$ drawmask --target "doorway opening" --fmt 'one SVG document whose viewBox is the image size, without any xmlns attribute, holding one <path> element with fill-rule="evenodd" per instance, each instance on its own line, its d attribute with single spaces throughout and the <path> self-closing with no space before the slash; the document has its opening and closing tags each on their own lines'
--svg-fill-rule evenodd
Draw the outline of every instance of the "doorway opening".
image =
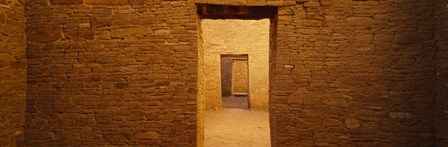
<svg viewBox="0 0 448 147">
<path fill-rule="evenodd" d="M 197 5 L 198 18 L 198 103 L 197 142 L 198 146 L 271 146 L 271 121 L 273 116 L 269 115 L 271 111 L 269 96 L 272 71 L 275 67 L 271 62 L 275 47 L 275 39 L 277 20 L 277 7 L 261 6 L 236 6 L 214 5 Z M 246 98 L 246 100 L 242 99 L 236 99 L 241 101 L 242 106 L 232 107 L 232 104 L 227 103 L 226 98 L 229 95 L 234 98 Z M 231 57 L 230 70 L 223 65 L 223 61 Z M 225 76 L 226 72 L 231 72 L 231 76 Z M 224 88 L 230 84 L 230 88 Z M 226 86 L 224 82 L 228 82 Z"/>
<path fill-rule="evenodd" d="M 250 105 L 249 98 L 249 74 L 248 55 L 229 55 L 221 54 L 221 75 L 222 107 L 225 108 L 249 109 Z"/>
</svg>

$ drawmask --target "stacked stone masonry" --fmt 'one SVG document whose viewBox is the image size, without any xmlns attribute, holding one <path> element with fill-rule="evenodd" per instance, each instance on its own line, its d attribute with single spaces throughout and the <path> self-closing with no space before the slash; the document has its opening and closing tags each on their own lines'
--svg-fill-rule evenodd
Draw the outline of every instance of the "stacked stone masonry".
<svg viewBox="0 0 448 147">
<path fill-rule="evenodd" d="M 27 28 L 28 84 L 26 124 L 25 131 L 27 146 L 66 146 L 119 145 L 180 146 L 194 146 L 196 138 L 197 47 L 196 18 L 194 2 L 182 1 L 98 0 L 56 0 L 44 1 L 28 0 L 26 6 Z"/>
<path fill-rule="evenodd" d="M 23 127 L 25 122 L 26 84 L 26 60 L 25 51 L 26 47 L 25 30 L 24 1 L 20 0 L 0 0 L 0 146 L 8 146 L 23 145 Z"/>
<path fill-rule="evenodd" d="M 198 76 L 205 72 L 197 66 L 205 60 L 199 58 L 201 45 L 198 41 L 198 17 L 196 13 L 195 3 L 219 4 L 227 5 L 278 6 L 277 28 L 271 53 L 270 96 L 270 115 L 272 146 L 430 146 L 447 144 L 447 103 L 447 32 L 446 0 L 392 0 L 280 0 L 276 1 L 228 0 L 167 1 L 161 0 L 25 0 L 0 0 L 0 111 L 0 146 L 14 146 L 24 131 L 27 146 L 99 146 L 122 145 L 173 146 L 190 146 L 201 145 L 201 126 L 203 101 L 197 100 L 203 81 L 198 81 Z M 22 111 L 25 104 L 25 89 L 26 93 L 26 114 Z M 25 31 L 26 35 L 26 60 L 25 55 Z"/>
<path fill-rule="evenodd" d="M 274 60 L 276 67 L 271 95 L 271 100 L 274 104 L 271 113 L 274 118 L 273 124 L 274 144 L 279 145 L 298 146 L 344 146 L 348 145 L 361 146 L 430 146 L 433 142 L 432 107 L 435 57 L 436 51 L 432 34 L 434 30 L 433 11 L 433 1 L 425 0 L 409 2 L 405 0 L 393 1 L 311 1 L 298 5 L 283 7 L 279 8 L 276 56 Z M 293 69 L 288 69 L 286 65 L 294 65 Z"/>
<path fill-rule="evenodd" d="M 437 40 L 436 46 L 438 47 L 436 73 L 437 78 L 436 83 L 436 95 L 435 104 L 436 104 L 434 113 L 435 113 L 436 140 L 437 146 L 443 146 L 448 144 L 448 1 L 444 0 L 437 0 L 435 6 L 435 11 L 436 31 L 435 36 Z"/>
</svg>

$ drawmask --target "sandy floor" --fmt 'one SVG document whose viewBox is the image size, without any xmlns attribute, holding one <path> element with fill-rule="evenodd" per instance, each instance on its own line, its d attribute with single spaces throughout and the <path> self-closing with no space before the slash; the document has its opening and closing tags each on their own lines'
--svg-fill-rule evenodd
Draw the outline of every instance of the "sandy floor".
<svg viewBox="0 0 448 147">
<path fill-rule="evenodd" d="M 207 111 L 205 114 L 205 147 L 269 147 L 270 145 L 269 115 L 268 111 L 242 109 L 238 109 L 224 108 L 223 110 L 213 111 Z"/>
</svg>

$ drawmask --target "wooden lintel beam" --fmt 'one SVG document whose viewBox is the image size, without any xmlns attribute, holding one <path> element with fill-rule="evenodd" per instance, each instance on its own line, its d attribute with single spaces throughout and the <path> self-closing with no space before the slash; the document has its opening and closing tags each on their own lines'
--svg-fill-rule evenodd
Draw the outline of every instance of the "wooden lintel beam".
<svg viewBox="0 0 448 147">
<path fill-rule="evenodd" d="M 226 19 L 230 18 L 237 19 L 251 19 L 271 18 L 276 15 L 277 15 L 277 7 L 262 6 L 237 6 L 217 5 L 197 5 L 197 12 L 201 18 L 220 19 Z"/>
</svg>

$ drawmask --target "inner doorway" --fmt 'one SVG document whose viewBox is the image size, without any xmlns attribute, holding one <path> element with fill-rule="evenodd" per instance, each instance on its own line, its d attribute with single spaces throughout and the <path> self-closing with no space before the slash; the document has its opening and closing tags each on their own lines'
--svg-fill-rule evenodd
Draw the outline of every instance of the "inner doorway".
<svg viewBox="0 0 448 147">
<path fill-rule="evenodd" d="M 225 108 L 250 109 L 249 96 L 249 74 L 248 55 L 226 55 L 222 54 L 221 57 L 221 75 L 222 107 Z"/>
</svg>

